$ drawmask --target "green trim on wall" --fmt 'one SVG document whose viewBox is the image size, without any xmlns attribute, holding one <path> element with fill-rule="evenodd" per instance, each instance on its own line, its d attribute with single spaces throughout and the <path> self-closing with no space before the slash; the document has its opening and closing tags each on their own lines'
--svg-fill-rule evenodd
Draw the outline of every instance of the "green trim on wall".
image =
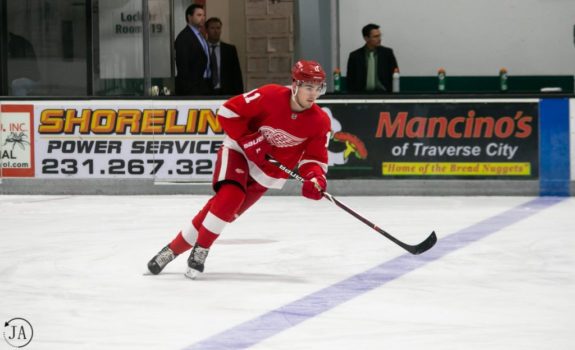
<svg viewBox="0 0 575 350">
<path fill-rule="evenodd" d="M 540 93 L 541 88 L 550 87 L 557 87 L 562 89 L 562 93 L 574 93 L 574 76 L 558 75 L 542 75 L 538 76 L 508 76 L 508 93 Z M 451 76 L 447 75 L 446 89 L 442 94 L 451 93 L 501 93 L 500 86 L 500 81 L 498 76 Z M 400 84 L 400 93 L 438 93 L 438 82 L 436 76 L 426 76 L 414 77 L 407 76 L 401 77 Z M 346 90 L 345 76 L 342 80 L 343 94 Z"/>
</svg>

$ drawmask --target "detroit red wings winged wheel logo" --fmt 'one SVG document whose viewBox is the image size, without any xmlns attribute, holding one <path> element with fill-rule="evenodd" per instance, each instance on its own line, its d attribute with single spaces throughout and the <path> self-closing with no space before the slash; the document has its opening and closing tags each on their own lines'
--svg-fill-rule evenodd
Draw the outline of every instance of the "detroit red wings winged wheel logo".
<svg viewBox="0 0 575 350">
<path fill-rule="evenodd" d="M 272 145 L 279 148 L 292 147 L 296 146 L 304 142 L 307 138 L 300 138 L 293 135 L 283 130 L 279 129 L 275 129 L 271 127 L 267 126 L 262 126 L 259 130 L 268 142 Z"/>
</svg>

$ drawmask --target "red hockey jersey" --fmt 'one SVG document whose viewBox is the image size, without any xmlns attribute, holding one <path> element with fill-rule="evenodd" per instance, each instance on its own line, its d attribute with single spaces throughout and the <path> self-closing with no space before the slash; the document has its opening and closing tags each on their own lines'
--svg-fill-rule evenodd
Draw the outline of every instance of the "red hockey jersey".
<svg viewBox="0 0 575 350">
<path fill-rule="evenodd" d="M 260 131 L 273 147 L 272 156 L 292 170 L 297 164 L 298 168 L 307 163 L 317 163 L 327 173 L 328 154 L 327 149 L 329 140 L 330 126 L 330 120 L 326 113 L 315 104 L 310 108 L 301 112 L 293 112 L 290 106 L 291 91 L 289 87 L 270 84 L 232 98 L 225 102 L 218 112 L 218 119 L 226 134 L 223 146 L 243 153 L 242 147 L 236 141 L 242 137 Z M 261 169 L 252 162 L 248 160 L 251 177 L 264 186 L 270 188 L 282 188 L 288 175 L 271 164 Z"/>
</svg>

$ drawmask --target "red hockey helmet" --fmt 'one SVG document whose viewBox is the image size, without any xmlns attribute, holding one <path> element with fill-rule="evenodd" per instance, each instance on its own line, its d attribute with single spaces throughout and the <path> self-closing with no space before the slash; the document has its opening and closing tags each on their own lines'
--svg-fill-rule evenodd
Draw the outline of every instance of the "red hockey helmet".
<svg viewBox="0 0 575 350">
<path fill-rule="evenodd" d="M 300 60 L 293 65 L 291 73 L 293 81 L 300 85 L 305 82 L 309 82 L 313 83 L 320 84 L 322 89 L 321 94 L 325 93 L 326 85 L 325 78 L 326 80 L 326 74 L 320 64 L 314 61 L 304 60 Z"/>
</svg>

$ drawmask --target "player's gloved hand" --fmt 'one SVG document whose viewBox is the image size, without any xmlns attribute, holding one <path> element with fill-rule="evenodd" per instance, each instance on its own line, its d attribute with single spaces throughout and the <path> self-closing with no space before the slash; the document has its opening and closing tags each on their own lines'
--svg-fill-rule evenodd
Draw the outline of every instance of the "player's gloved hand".
<svg viewBox="0 0 575 350">
<path fill-rule="evenodd" d="M 247 158 L 253 162 L 261 168 L 267 161 L 265 156 L 271 152 L 273 147 L 265 138 L 260 132 L 257 132 L 243 137 L 238 140 L 240 147 L 242 147 Z"/>
<path fill-rule="evenodd" d="M 319 200 L 323 197 L 323 193 L 327 187 L 327 181 L 324 174 L 316 171 L 312 171 L 303 176 L 304 180 L 302 191 L 302 195 L 307 198 L 314 200 Z"/>
</svg>

